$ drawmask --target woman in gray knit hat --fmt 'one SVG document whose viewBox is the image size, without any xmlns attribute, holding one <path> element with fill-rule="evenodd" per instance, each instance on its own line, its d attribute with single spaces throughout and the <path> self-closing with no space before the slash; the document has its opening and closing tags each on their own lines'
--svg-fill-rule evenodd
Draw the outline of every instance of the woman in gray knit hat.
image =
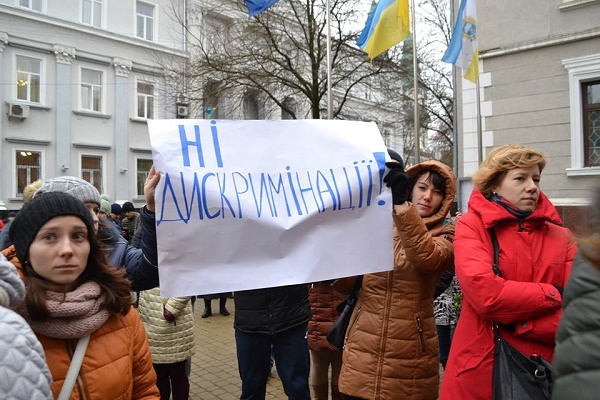
<svg viewBox="0 0 600 400">
<path fill-rule="evenodd" d="M 146 334 L 138 314 L 132 306 L 131 288 L 124 271 L 113 268 L 109 263 L 97 240 L 92 216 L 84 204 L 72 196 L 61 192 L 48 192 L 37 195 L 25 205 L 12 224 L 9 233 L 22 264 L 21 271 L 26 288 L 25 301 L 15 309 L 29 324 L 45 350 L 47 364 L 53 377 L 52 394 L 57 398 L 90 398 L 111 399 L 122 398 L 147 400 L 160 398 Z M 70 364 L 75 362 L 82 343 L 84 356 L 75 375 L 77 383 L 67 378 Z"/>
<path fill-rule="evenodd" d="M 128 278 L 131 282 L 134 291 L 151 289 L 159 285 L 156 235 L 156 228 L 154 210 L 154 191 L 160 179 L 160 174 L 152 167 L 145 183 L 144 190 L 146 205 L 140 210 L 142 235 L 141 248 L 133 248 L 121 235 L 119 230 L 112 224 L 102 224 L 97 215 L 100 208 L 101 198 L 97 189 L 87 181 L 73 176 L 62 176 L 46 180 L 35 193 L 34 197 L 43 193 L 56 192 L 66 193 L 81 201 L 89 211 L 93 222 L 93 228 L 107 253 L 110 264 L 119 267 L 126 268 Z M 3 250 L 4 255 L 14 264 L 18 264 L 18 254 L 15 254 L 14 245 Z"/>
</svg>

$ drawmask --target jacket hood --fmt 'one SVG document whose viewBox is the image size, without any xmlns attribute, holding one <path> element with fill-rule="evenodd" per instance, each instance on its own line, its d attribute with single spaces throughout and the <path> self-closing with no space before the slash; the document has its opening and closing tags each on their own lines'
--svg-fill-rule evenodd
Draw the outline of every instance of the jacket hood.
<svg viewBox="0 0 600 400">
<path fill-rule="evenodd" d="M 516 217 L 511 214 L 501 206 L 486 199 L 476 188 L 472 193 L 468 203 L 468 209 L 479 215 L 485 227 L 488 228 L 496 225 L 503 220 L 516 220 Z M 541 192 L 535 209 L 532 214 L 524 219 L 526 221 L 547 221 L 562 226 L 562 221 L 556 209 L 543 192 Z"/>
<path fill-rule="evenodd" d="M 446 186 L 446 193 L 441 206 L 438 212 L 429 217 L 423 218 L 423 222 L 428 226 L 443 222 L 451 208 L 455 198 L 456 190 L 456 179 L 454 174 L 450 167 L 438 161 L 430 160 L 418 164 L 409 168 L 406 172 L 411 178 L 418 174 L 420 172 L 426 170 L 431 170 L 436 172 L 444 178 Z"/>
</svg>

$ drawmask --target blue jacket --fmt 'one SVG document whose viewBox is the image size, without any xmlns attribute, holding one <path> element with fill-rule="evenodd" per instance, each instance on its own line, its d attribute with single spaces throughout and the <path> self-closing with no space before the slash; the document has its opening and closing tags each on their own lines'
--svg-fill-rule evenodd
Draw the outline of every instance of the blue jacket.
<svg viewBox="0 0 600 400">
<path fill-rule="evenodd" d="M 132 284 L 132 291 L 138 291 L 151 289 L 159 285 L 155 215 L 147 211 L 145 205 L 141 210 L 141 225 L 142 233 L 141 248 L 136 248 L 130 245 L 126 239 L 119 232 L 115 224 L 102 224 L 98 234 L 100 240 L 109 250 L 108 259 L 113 266 L 126 268 L 127 276 Z"/>
</svg>

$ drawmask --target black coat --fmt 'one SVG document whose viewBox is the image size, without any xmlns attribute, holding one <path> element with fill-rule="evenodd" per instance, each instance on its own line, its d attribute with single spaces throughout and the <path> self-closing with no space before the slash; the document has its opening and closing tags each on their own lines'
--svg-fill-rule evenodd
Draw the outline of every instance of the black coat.
<svg viewBox="0 0 600 400">
<path fill-rule="evenodd" d="M 563 316 L 560 321 L 556 336 L 556 347 L 553 365 L 554 367 L 553 375 L 555 382 L 552 400 L 588 400 L 600 398 L 600 269 L 594 266 L 579 253 L 574 261 L 571 274 L 563 296 Z"/>
<path fill-rule="evenodd" d="M 253 333 L 275 334 L 308 322 L 312 316 L 308 299 L 308 289 L 306 284 L 286 286 L 234 292 L 235 312 L 234 327 L 242 332 Z"/>
</svg>

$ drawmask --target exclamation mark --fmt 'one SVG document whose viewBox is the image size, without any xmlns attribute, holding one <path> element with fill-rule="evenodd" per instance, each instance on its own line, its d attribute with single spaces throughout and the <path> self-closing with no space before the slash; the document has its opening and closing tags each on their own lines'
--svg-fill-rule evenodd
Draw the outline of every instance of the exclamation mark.
<svg viewBox="0 0 600 400">
<path fill-rule="evenodd" d="M 385 170 L 385 164 L 386 160 L 384 152 L 373 152 L 373 155 L 376 161 L 378 166 L 380 186 L 380 190 L 379 193 L 381 193 L 383 189 L 383 181 Z M 378 204 L 379 206 L 385 205 L 385 201 L 379 199 Z"/>
</svg>

